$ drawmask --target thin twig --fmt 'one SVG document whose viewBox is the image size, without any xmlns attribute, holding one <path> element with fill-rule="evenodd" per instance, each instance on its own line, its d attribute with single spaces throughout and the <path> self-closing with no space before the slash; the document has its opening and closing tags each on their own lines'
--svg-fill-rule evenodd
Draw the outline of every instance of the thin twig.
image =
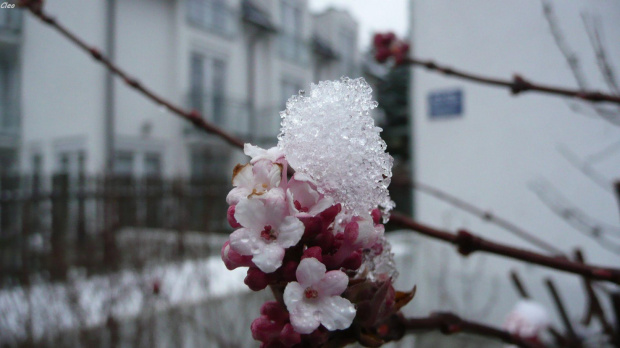
<svg viewBox="0 0 620 348">
<path fill-rule="evenodd" d="M 546 180 L 540 179 L 529 184 L 529 187 L 548 208 L 576 230 L 591 238 L 602 247 L 616 254 L 620 254 L 620 227 L 606 224 L 597 221 L 578 208 L 562 195 Z"/>
<path fill-rule="evenodd" d="M 139 92 L 159 105 L 164 107 L 188 122 L 192 123 L 195 127 L 208 133 L 216 135 L 224 140 L 234 147 L 243 149 L 244 142 L 220 128 L 206 121 L 200 113 L 196 110 L 186 110 L 170 102 L 143 85 L 136 79 L 131 76 L 115 64 L 100 51 L 97 47 L 89 45 L 68 29 L 43 11 L 36 1 L 25 1 L 23 5 L 26 8 L 34 15 L 55 29 L 80 48 L 88 53 L 97 61 L 104 65 L 109 71 L 123 80 L 125 84 Z"/>
<path fill-rule="evenodd" d="M 526 231 L 515 224 L 491 212 L 478 207 L 455 196 L 431 186 L 418 182 L 412 184 L 414 188 L 430 195 L 478 217 L 483 220 L 501 227 L 519 237 L 548 252 L 559 255 L 565 255 L 563 251 L 547 242 Z"/>
<path fill-rule="evenodd" d="M 598 172 L 589 164 L 580 160 L 578 156 L 563 145 L 559 145 L 557 148 L 558 152 L 573 166 L 580 171 L 594 183 L 604 190 L 608 192 L 612 192 L 611 182 Z"/>
<path fill-rule="evenodd" d="M 590 277 L 593 279 L 607 281 L 620 284 L 620 269 L 601 267 L 577 263 L 563 258 L 553 257 L 509 246 L 504 244 L 488 241 L 465 230 L 461 230 L 456 234 L 438 229 L 419 223 L 408 217 L 396 212 L 392 212 L 390 219 L 391 222 L 411 229 L 426 236 L 448 242 L 457 246 L 460 253 L 466 255 L 476 251 L 483 251 L 502 256 L 535 264 L 562 271 Z"/>
<path fill-rule="evenodd" d="M 579 90 L 584 91 L 588 89 L 588 84 L 580 65 L 578 56 L 569 46 L 565 40 L 550 2 L 547 0 L 542 0 L 543 12 L 545 18 L 548 24 L 555 43 L 561 53 L 564 57 L 577 83 Z M 595 114 L 601 118 L 616 126 L 620 126 L 620 114 L 615 110 L 613 111 L 602 108 L 595 105 L 589 105 Z M 579 107 L 574 105 L 570 108 L 577 112 L 580 112 Z"/>
<path fill-rule="evenodd" d="M 559 313 L 563 323 L 567 331 L 570 341 L 574 343 L 570 346 L 580 346 L 580 340 L 575 331 L 572 324 L 565 307 L 555 286 L 553 281 L 548 278 L 545 281 L 546 286 L 551 294 L 557 309 Z"/>
<path fill-rule="evenodd" d="M 454 314 L 445 312 L 435 313 L 428 317 L 420 318 L 403 318 L 402 322 L 407 332 L 425 331 L 438 330 L 447 335 L 462 332 L 492 338 L 498 339 L 506 343 L 516 345 L 520 347 L 541 347 L 541 345 L 528 341 L 516 335 L 511 334 L 510 332 L 477 322 L 465 320 Z"/>
<path fill-rule="evenodd" d="M 578 90 L 560 87 L 538 84 L 532 82 L 517 74 L 514 75 L 512 80 L 493 78 L 466 72 L 449 67 L 441 65 L 431 60 L 423 60 L 415 58 L 406 58 L 403 63 L 415 66 L 421 66 L 433 71 L 436 71 L 445 75 L 452 76 L 479 83 L 508 88 L 515 95 L 529 91 L 535 91 L 549 94 L 576 98 L 596 103 L 599 102 L 608 102 L 616 104 L 620 104 L 620 97 L 603 93 L 599 91 L 594 91 Z"/>
</svg>

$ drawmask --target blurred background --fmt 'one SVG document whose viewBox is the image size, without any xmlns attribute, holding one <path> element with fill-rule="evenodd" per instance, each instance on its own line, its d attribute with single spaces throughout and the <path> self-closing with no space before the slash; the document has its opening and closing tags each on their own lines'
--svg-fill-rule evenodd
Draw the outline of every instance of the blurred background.
<svg viewBox="0 0 620 348">
<path fill-rule="evenodd" d="M 174 104 L 200 111 L 206 120 L 255 145 L 275 146 L 286 99 L 320 80 L 363 77 L 372 85 L 380 107 L 372 113 L 395 160 L 391 190 L 397 209 L 431 225 L 454 231 L 464 227 L 487 238 L 546 253 L 571 255 L 578 247 L 590 263 L 620 267 L 619 175 L 620 165 L 620 107 L 533 93 L 511 96 L 510 91 L 459 80 L 424 70 L 376 63 L 371 45 L 374 33 L 392 31 L 410 44 L 412 55 L 489 76 L 509 79 L 515 72 L 539 83 L 620 94 L 616 72 L 620 65 L 620 4 L 615 0 L 584 1 L 432 0 L 46 0 L 43 9 L 139 80 Z M 248 162 L 243 154 L 212 135 L 202 133 L 126 86 L 52 29 L 21 9 L 0 8 L 0 346 L 19 347 L 257 347 L 248 327 L 270 292 L 253 293 L 243 284 L 244 270 L 227 271 L 219 257 L 220 248 L 232 230 L 227 224 L 225 200 L 234 164 Z M 419 289 L 405 313 L 421 317 L 435 311 L 451 311 L 470 319 L 501 326 L 520 297 L 510 274 L 516 271 L 532 298 L 542 305 L 558 331 L 574 331 L 585 347 L 610 345 L 603 321 L 588 319 L 589 300 L 580 278 L 480 253 L 464 258 L 452 248 L 387 225 L 400 273 L 396 289 Z M 552 247 L 542 248 L 412 186 L 414 182 L 430 185 L 516 223 Z M 447 337 L 430 333 L 408 338 L 395 346 L 437 347 L 500 346 L 497 342 L 461 335 Z M 593 290 L 600 296 L 608 325 L 619 325 L 620 288 L 600 283 Z M 543 280 L 555 281 L 572 324 L 564 324 Z"/>
</svg>

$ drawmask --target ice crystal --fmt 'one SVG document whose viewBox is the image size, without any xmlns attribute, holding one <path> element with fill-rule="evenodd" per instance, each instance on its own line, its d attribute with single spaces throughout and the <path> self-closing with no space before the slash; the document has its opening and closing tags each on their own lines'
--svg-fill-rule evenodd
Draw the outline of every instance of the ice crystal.
<svg viewBox="0 0 620 348">
<path fill-rule="evenodd" d="M 373 281 L 388 278 L 394 280 L 398 278 L 399 272 L 397 271 L 394 259 L 394 255 L 391 250 L 391 245 L 383 235 L 379 241 L 377 246 L 374 248 L 364 250 L 362 267 L 358 271 L 358 275 L 362 275 Z"/>
<path fill-rule="evenodd" d="M 280 113 L 282 120 L 278 145 L 285 153 L 290 165 L 297 171 L 308 175 L 317 182 L 319 191 L 332 197 L 338 202 L 342 203 L 348 214 L 363 216 L 376 207 L 381 205 L 386 215 L 395 205 L 389 198 L 388 188 L 391 178 L 392 158 L 386 151 L 386 145 L 379 135 L 382 129 L 375 126 L 369 112 L 377 106 L 377 102 L 372 100 L 372 89 L 363 78 L 353 79 L 343 78 L 339 81 L 324 81 L 317 84 L 311 84 L 309 93 L 304 93 L 291 97 L 286 104 L 286 110 Z"/>
</svg>

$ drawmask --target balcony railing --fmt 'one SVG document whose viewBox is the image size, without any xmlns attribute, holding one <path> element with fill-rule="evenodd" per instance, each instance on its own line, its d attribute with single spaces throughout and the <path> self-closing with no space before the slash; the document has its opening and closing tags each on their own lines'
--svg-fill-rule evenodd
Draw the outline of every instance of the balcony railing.
<svg viewBox="0 0 620 348">
<path fill-rule="evenodd" d="M 310 50 L 310 45 L 308 41 L 300 37 L 282 32 L 279 38 L 280 42 L 280 54 L 281 58 L 292 62 L 297 64 L 304 65 L 309 64 Z"/>
<path fill-rule="evenodd" d="M 235 10 L 229 7 L 225 1 L 217 0 L 188 0 L 186 9 L 188 23 L 199 28 L 224 37 L 232 37 L 236 32 L 239 21 L 239 17 Z"/>
<path fill-rule="evenodd" d="M 258 108 L 252 111 L 248 102 L 244 100 L 236 100 L 216 94 L 212 94 L 190 93 L 188 97 L 188 104 L 189 108 L 199 111 L 206 121 L 208 121 L 219 127 L 244 139 L 262 139 L 273 138 L 274 142 L 279 130 L 280 119 L 278 107 L 270 107 Z M 187 129 L 194 134 L 198 133 L 191 126 Z"/>
<path fill-rule="evenodd" d="M 17 136 L 20 130 L 19 104 L 15 98 L 10 98 L 6 96 L 2 97 L 0 96 L 1 103 L 0 106 L 0 135 Z"/>
</svg>

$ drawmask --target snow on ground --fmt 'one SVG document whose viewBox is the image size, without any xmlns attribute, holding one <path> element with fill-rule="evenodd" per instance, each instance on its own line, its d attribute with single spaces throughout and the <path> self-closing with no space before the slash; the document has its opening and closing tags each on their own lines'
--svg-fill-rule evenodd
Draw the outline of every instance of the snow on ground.
<svg viewBox="0 0 620 348">
<path fill-rule="evenodd" d="M 104 325 L 111 313 L 116 319 L 131 319 L 137 317 L 141 312 L 164 311 L 177 307 L 195 304 L 249 292 L 243 281 L 247 270 L 243 268 L 230 271 L 226 268 L 218 255 L 203 259 L 164 264 L 147 267 L 141 271 L 125 270 L 111 274 L 87 277 L 79 270 L 71 270 L 67 282 L 57 283 L 39 282 L 27 288 L 20 287 L 0 290 L 0 344 L 26 339 L 30 330 L 35 340 L 67 330 L 90 328 Z M 411 251 L 416 238 L 409 232 L 397 232 L 386 235 L 391 242 L 398 270 L 411 269 L 413 261 Z M 197 243 L 214 245 L 222 245 L 226 236 L 201 237 L 190 233 L 186 237 Z M 413 279 L 411 272 L 401 272 L 396 285 L 399 290 L 411 289 Z M 140 232 L 126 231 L 118 237 L 134 241 L 143 237 Z M 159 236 L 163 240 L 174 241 L 174 234 L 162 232 Z M 159 294 L 154 293 L 155 287 L 159 287 Z"/>
<path fill-rule="evenodd" d="M 25 288 L 14 288 L 0 291 L 0 343 L 25 338 L 30 329 L 35 339 L 60 331 L 104 325 L 110 313 L 120 320 L 135 317 L 147 307 L 160 311 L 183 305 L 196 303 L 249 291 L 243 282 L 246 272 L 242 269 L 228 271 L 218 255 L 201 260 L 192 260 L 149 267 L 139 272 L 127 270 L 103 276 L 85 277 L 75 270 L 70 274 L 69 281 L 59 284 L 42 283 Z M 159 294 L 154 293 L 155 287 L 159 287 Z"/>
</svg>

